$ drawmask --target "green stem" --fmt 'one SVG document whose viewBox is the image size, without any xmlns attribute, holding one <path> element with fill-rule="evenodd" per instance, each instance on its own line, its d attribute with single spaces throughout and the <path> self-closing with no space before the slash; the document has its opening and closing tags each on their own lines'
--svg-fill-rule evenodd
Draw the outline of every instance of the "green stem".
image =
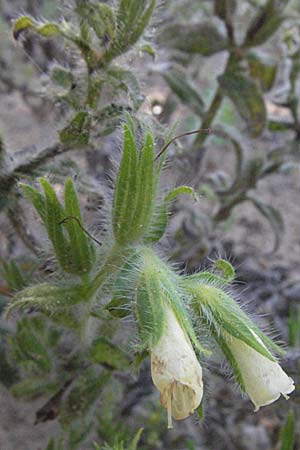
<svg viewBox="0 0 300 450">
<path fill-rule="evenodd" d="M 116 243 L 112 248 L 110 253 L 107 258 L 104 264 L 91 282 L 89 290 L 89 296 L 91 296 L 97 292 L 97 291 L 108 277 L 116 272 L 120 266 L 120 260 L 123 257 L 124 253 L 120 247 Z"/>
</svg>

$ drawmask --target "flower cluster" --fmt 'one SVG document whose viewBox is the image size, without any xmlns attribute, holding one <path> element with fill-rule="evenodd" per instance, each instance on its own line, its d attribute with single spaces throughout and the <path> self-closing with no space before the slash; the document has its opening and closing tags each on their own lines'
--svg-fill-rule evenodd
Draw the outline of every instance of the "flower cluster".
<svg viewBox="0 0 300 450">
<path fill-rule="evenodd" d="M 151 355 L 151 371 L 153 382 L 160 392 L 161 405 L 168 411 L 168 427 L 172 428 L 172 417 L 177 420 L 184 419 L 193 413 L 202 402 L 203 390 L 202 369 L 192 345 L 196 346 L 200 353 L 204 351 L 194 333 L 191 317 L 208 330 L 219 346 L 231 365 L 242 391 L 249 396 L 256 410 L 277 400 L 281 394 L 286 398 L 295 388 L 293 380 L 283 371 L 270 349 L 281 352 L 280 348 L 258 328 L 240 308 L 233 298 L 224 291 L 224 282 L 212 275 L 206 277 L 201 274 L 183 277 L 179 277 L 149 249 L 143 249 L 137 270 L 139 274 L 134 281 L 136 316 L 141 336 Z"/>
</svg>

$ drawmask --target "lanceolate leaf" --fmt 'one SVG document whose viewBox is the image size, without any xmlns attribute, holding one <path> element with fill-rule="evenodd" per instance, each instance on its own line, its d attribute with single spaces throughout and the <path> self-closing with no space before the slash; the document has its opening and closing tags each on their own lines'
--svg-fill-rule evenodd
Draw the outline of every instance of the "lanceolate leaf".
<svg viewBox="0 0 300 450">
<path fill-rule="evenodd" d="M 294 410 L 290 410 L 288 414 L 288 416 L 285 425 L 281 431 L 281 445 L 280 450 L 293 450 L 296 436 L 295 415 L 293 411 Z"/>
<path fill-rule="evenodd" d="M 244 46 L 247 47 L 251 47 L 260 45 L 264 43 L 276 32 L 283 22 L 285 18 L 283 12 L 288 0 L 279 1 L 275 0 L 268 0 L 266 4 L 256 16 L 250 25 L 246 35 Z"/>
<path fill-rule="evenodd" d="M 174 68 L 161 72 L 165 80 L 174 93 L 178 96 L 181 101 L 193 110 L 196 114 L 200 116 L 204 113 L 204 109 L 205 105 L 202 99 L 197 90 L 184 72 Z"/>
<path fill-rule="evenodd" d="M 263 97 L 255 83 L 251 80 L 247 78 L 242 74 L 234 71 L 228 71 L 218 77 L 218 81 L 223 94 L 229 97 L 235 106 L 240 115 L 245 121 L 247 124 L 249 133 L 254 137 L 260 136 L 265 126 L 266 120 L 266 109 Z"/>
<path fill-rule="evenodd" d="M 162 44 L 167 43 L 172 48 L 188 53 L 200 54 L 204 56 L 209 56 L 213 54 L 226 49 L 228 45 L 226 34 L 222 23 L 218 19 L 215 24 L 213 21 L 194 24 L 174 24 L 167 28 L 162 34 L 160 40 Z"/>
</svg>

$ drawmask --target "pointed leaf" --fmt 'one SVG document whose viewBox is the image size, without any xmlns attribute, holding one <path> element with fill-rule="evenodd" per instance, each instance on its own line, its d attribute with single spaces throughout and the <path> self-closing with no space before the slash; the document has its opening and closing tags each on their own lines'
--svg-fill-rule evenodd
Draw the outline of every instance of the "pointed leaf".
<svg viewBox="0 0 300 450">
<path fill-rule="evenodd" d="M 285 424 L 282 430 L 281 431 L 281 445 L 280 450 L 293 450 L 296 437 L 295 415 L 293 411 L 294 410 L 290 410 Z"/>
<path fill-rule="evenodd" d="M 167 44 L 169 47 L 189 53 L 198 53 L 204 56 L 209 56 L 228 48 L 228 42 L 224 25 L 219 19 L 214 21 L 204 22 L 196 24 L 175 24 L 168 27 L 161 35 L 160 40 L 163 45 Z"/>
<path fill-rule="evenodd" d="M 199 94 L 197 89 L 193 86 L 192 82 L 183 71 L 173 68 L 173 69 L 162 72 L 162 75 L 169 86 L 172 90 L 179 98 L 182 102 L 192 109 L 195 113 L 201 117 L 203 115 L 205 106 L 204 102 Z"/>
</svg>

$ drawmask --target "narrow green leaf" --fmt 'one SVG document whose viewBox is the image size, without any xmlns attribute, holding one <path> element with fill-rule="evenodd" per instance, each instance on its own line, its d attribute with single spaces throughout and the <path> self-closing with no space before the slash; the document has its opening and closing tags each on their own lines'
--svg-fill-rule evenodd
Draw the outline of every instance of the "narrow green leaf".
<svg viewBox="0 0 300 450">
<path fill-rule="evenodd" d="M 177 23 L 166 28 L 160 37 L 160 42 L 164 45 L 166 44 L 170 47 L 188 53 L 198 53 L 204 56 L 209 56 L 228 48 L 228 41 L 223 24 L 218 20 L 208 22 L 204 22 L 196 24 L 179 24 Z"/>
<path fill-rule="evenodd" d="M 266 124 L 266 109 L 264 100 L 262 95 L 255 83 L 240 73 L 233 71 L 228 71 L 217 78 L 221 89 L 224 95 L 228 96 L 235 106 L 238 112 L 247 124 L 249 133 L 254 137 L 260 136 Z"/>
<path fill-rule="evenodd" d="M 186 73 L 180 70 L 173 68 L 173 69 L 162 72 L 163 77 L 169 86 L 182 102 L 192 109 L 195 113 L 201 117 L 203 115 L 205 106 L 204 102 L 199 94 L 197 89 L 193 85 L 191 80 L 189 80 Z"/>
<path fill-rule="evenodd" d="M 295 415 L 293 411 L 294 410 L 290 410 L 285 424 L 282 430 L 281 431 L 281 445 L 280 450 L 293 450 L 296 437 L 295 419 Z"/>
<path fill-rule="evenodd" d="M 137 446 L 140 440 L 142 434 L 144 430 L 143 428 L 140 428 L 136 434 L 130 446 L 129 450 L 137 450 Z"/>
<path fill-rule="evenodd" d="M 260 11 L 254 18 L 251 23 L 246 34 L 244 46 L 247 47 L 252 47 L 264 44 L 272 35 L 276 32 L 283 22 L 285 18 L 283 11 L 288 1 L 289 0 L 284 0 L 280 2 L 276 0 L 268 0 L 264 6 Z"/>
</svg>

